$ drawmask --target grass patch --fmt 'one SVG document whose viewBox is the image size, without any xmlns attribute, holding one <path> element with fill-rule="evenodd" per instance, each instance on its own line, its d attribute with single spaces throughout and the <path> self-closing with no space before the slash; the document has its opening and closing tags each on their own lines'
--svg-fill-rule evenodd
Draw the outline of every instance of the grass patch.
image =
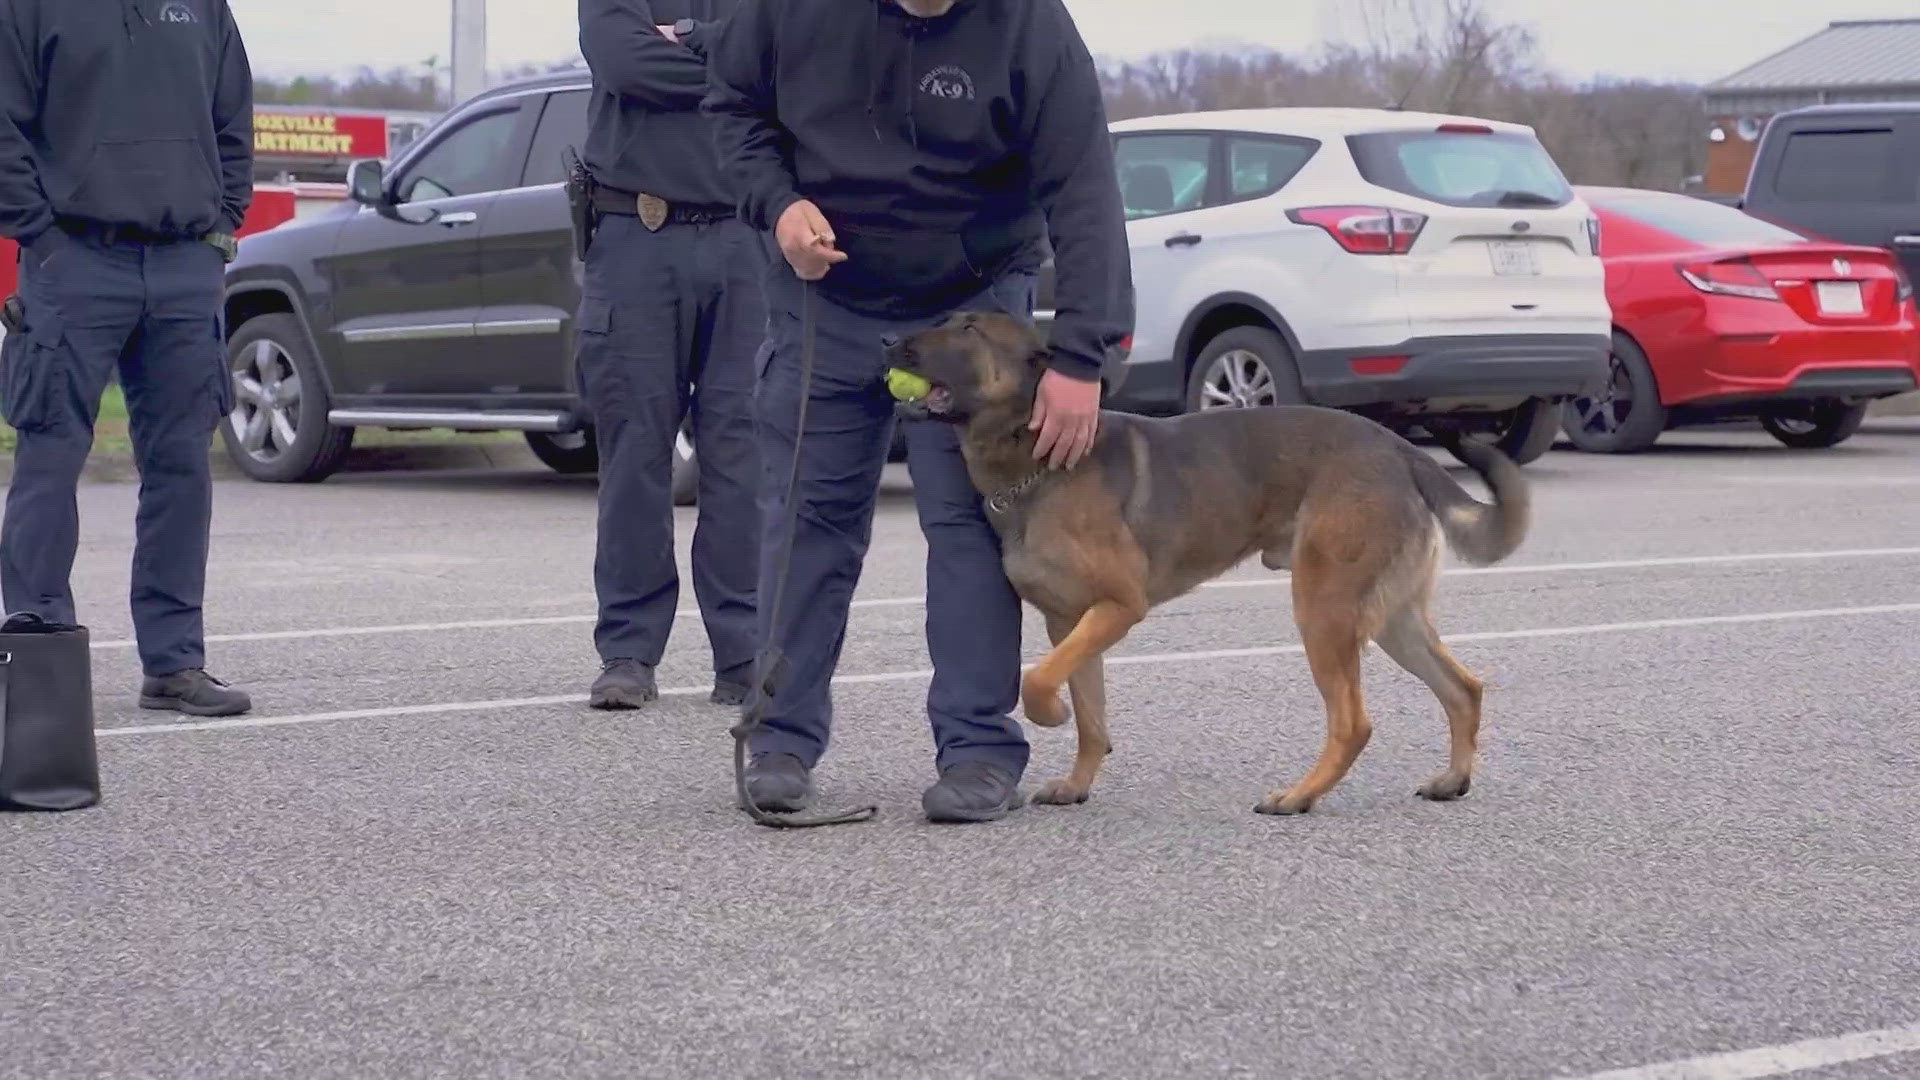
<svg viewBox="0 0 1920 1080">
<path fill-rule="evenodd" d="M 461 442 L 485 444 L 520 441 L 521 436 L 512 432 L 467 433 L 444 430 L 404 431 L 364 428 L 356 431 L 355 447 L 376 447 L 441 445 Z M 120 386 L 116 383 L 109 386 L 103 396 L 95 430 L 93 454 L 102 458 L 131 458 L 132 452 L 125 398 Z M 11 459 L 16 446 L 16 432 L 10 427 L 0 422 L 0 459 Z M 213 453 L 225 454 L 217 434 Z"/>
</svg>

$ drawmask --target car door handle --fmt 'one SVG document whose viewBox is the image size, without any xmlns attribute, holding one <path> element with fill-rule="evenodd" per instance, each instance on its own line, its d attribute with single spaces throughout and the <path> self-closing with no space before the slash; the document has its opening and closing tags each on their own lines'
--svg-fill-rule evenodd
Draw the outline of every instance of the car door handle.
<svg viewBox="0 0 1920 1080">
<path fill-rule="evenodd" d="M 1184 246 L 1189 247 L 1199 244 L 1203 239 L 1200 235 L 1189 233 L 1183 233 L 1168 237 L 1165 241 L 1165 246 L 1171 248 Z"/>
<path fill-rule="evenodd" d="M 474 223 L 478 218 L 477 213 L 472 211 L 460 211 L 441 215 L 437 219 L 440 224 L 450 228 Z"/>
</svg>

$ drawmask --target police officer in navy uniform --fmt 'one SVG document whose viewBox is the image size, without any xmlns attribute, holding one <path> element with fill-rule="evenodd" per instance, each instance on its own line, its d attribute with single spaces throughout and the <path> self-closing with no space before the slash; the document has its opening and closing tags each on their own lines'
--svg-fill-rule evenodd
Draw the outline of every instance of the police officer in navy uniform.
<svg viewBox="0 0 1920 1080">
<path fill-rule="evenodd" d="M 600 610 L 594 638 L 603 666 L 589 696 L 596 709 L 639 709 L 658 696 L 654 672 L 675 623 L 679 593 L 671 494 L 674 440 L 688 418 L 699 472 L 698 518 L 692 541 L 692 579 L 712 653 L 715 704 L 742 704 L 756 646 L 758 460 L 753 435 L 753 360 L 765 334 L 761 279 L 765 256 L 752 231 L 736 220 L 734 196 L 720 169 L 710 121 L 698 111 L 708 84 L 704 52 L 735 0 L 579 0 L 580 43 L 594 80 L 584 164 L 593 181 L 598 222 L 585 257 L 585 282 L 577 320 L 578 366 L 599 449 L 599 523 L 594 577 Z"/>
<path fill-rule="evenodd" d="M 785 472 L 797 435 L 805 282 L 814 282 L 817 348 L 784 621 L 763 631 L 789 663 L 753 745 L 748 790 L 765 810 L 798 810 L 812 797 L 812 771 L 827 748 L 831 716 L 830 686 L 846 631 L 850 599 L 866 550 L 895 407 L 883 383 L 883 344 L 958 310 L 988 308 L 1030 317 L 1043 241 L 1052 240 L 1058 295 L 1047 368 L 1036 389 L 1036 469 L 1074 467 L 1096 436 L 1102 364 L 1131 329 L 1133 297 L 1124 217 L 1095 65 L 1061 0 L 750 0 L 714 47 L 712 95 L 705 106 L 720 121 L 722 150 L 741 193 L 743 216 L 778 251 L 766 276 L 771 342 L 759 390 L 769 529 L 785 529 Z M 1010 714 L 1019 694 L 1021 605 L 1002 569 L 998 541 L 967 474 L 953 425 L 919 420 L 905 430 L 914 495 L 928 548 L 926 638 L 934 670 L 926 702 L 940 776 L 922 795 L 926 816 L 939 822 L 989 821 L 1017 807 L 1029 746 Z M 762 591 L 781 570 L 768 557 Z"/>
<path fill-rule="evenodd" d="M 202 609 L 212 510 L 210 451 L 215 428 L 232 406 L 222 338 L 224 269 L 252 195 L 252 74 L 227 0 L 2 0 L 0 18 L 0 232 L 21 244 L 21 283 L 0 362 L 0 411 L 17 433 L 15 469 L 0 530 L 0 586 L 8 612 L 31 612 L 57 624 L 77 621 L 69 579 L 78 541 L 76 493 L 104 389 L 117 369 L 126 400 L 140 480 L 130 601 L 144 678 L 139 704 L 207 717 L 248 711 L 249 697 L 206 673 Z"/>
</svg>

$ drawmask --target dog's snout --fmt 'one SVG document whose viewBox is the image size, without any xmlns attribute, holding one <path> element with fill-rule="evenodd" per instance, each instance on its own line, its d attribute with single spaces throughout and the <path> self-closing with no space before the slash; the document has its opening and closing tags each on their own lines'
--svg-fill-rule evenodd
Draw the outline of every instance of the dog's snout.
<svg viewBox="0 0 1920 1080">
<path fill-rule="evenodd" d="M 882 347 L 888 350 L 893 350 L 898 348 L 901 343 L 900 336 L 893 334 L 884 334 L 881 339 Z"/>
</svg>

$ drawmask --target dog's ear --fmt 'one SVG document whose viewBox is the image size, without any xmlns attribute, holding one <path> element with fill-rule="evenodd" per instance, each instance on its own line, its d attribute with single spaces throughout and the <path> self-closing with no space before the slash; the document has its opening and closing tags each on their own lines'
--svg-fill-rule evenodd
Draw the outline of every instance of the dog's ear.
<svg viewBox="0 0 1920 1080">
<path fill-rule="evenodd" d="M 1036 366 L 1044 362 L 1050 351 L 1048 345 L 1029 319 L 1007 312 L 994 311 L 973 314 L 974 325 L 1009 361 L 1023 356 L 1027 366 Z"/>
</svg>

